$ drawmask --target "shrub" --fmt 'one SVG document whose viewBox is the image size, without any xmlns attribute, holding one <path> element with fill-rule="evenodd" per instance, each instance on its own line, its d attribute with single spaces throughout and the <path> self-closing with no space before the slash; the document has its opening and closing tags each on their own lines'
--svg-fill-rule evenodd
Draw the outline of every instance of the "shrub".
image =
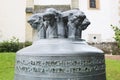
<svg viewBox="0 0 120 80">
<path fill-rule="evenodd" d="M 120 28 L 119 28 L 116 26 L 111 25 L 115 33 L 114 39 L 115 39 L 117 43 L 119 48 L 120 48 Z"/>
<path fill-rule="evenodd" d="M 27 40 L 24 44 L 25 47 L 32 45 L 32 42 L 28 41 Z"/>
<path fill-rule="evenodd" d="M 16 52 L 19 48 L 19 39 L 18 39 L 14 37 L 12 39 L 1 42 L 0 47 L 0 51 L 3 52 Z"/>
<path fill-rule="evenodd" d="M 33 43 L 31 42 L 27 42 L 29 41 L 22 43 L 21 43 L 18 41 L 20 40 L 15 37 L 12 37 L 12 39 L 4 41 L 0 43 L 0 52 L 14 52 L 18 51 L 18 50 L 31 45 Z"/>
</svg>

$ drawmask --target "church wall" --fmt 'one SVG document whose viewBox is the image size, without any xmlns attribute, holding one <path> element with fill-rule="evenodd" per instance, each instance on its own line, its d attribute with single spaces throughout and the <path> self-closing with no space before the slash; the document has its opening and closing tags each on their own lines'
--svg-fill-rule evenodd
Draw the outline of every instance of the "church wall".
<svg viewBox="0 0 120 80">
<path fill-rule="evenodd" d="M 26 11 L 25 9 L 26 14 L 26 18 L 25 21 L 26 19 L 25 24 L 26 22 L 25 27 L 25 41 L 31 41 L 32 43 L 33 39 L 33 30 L 29 23 L 27 21 L 33 13 L 34 9 L 34 0 L 26 0 Z"/>
<path fill-rule="evenodd" d="M 26 5 L 25 0 L 3 0 L 1 1 L 0 2 L 0 41 L 7 40 L 12 38 L 12 36 L 16 36 L 14 37 L 19 38 L 20 41 L 24 41 L 25 39 L 25 3 Z"/>
<path fill-rule="evenodd" d="M 77 4 L 78 8 L 86 14 L 88 19 L 90 20 L 91 24 L 88 28 L 84 31 L 83 32 L 82 38 L 88 41 L 89 42 L 110 42 L 115 40 L 113 38 L 114 34 L 114 33 L 110 25 L 112 24 L 116 26 L 119 26 L 120 22 L 120 7 L 119 9 L 120 4 L 120 0 L 99 0 L 99 8 L 97 9 L 89 9 L 88 6 L 88 0 L 77 0 L 78 2 L 78 4 L 76 3 L 73 4 Z M 23 41 L 28 40 L 32 41 L 33 35 L 33 31 L 30 27 L 30 25 L 26 23 L 27 18 L 33 13 L 27 13 L 25 16 L 26 0 L 20 0 L 19 1 L 15 0 L 10 1 L 8 0 L 2 0 L 0 3 L 0 41 L 9 39 L 13 36 L 14 36 L 20 39 L 20 41 Z M 67 2 L 67 0 L 65 0 L 64 2 L 64 6 L 66 3 L 67 5 L 70 4 L 70 0 Z M 34 4 L 34 5 L 38 5 L 38 0 L 34 0 L 35 1 Z M 33 4 L 33 3 L 29 3 L 31 5 L 26 5 L 29 7 L 33 7 Z M 32 2 L 33 0 L 28 0 L 27 0 Z M 41 3 L 39 2 L 39 4 L 43 4 Z M 96 39 L 93 38 L 97 37 L 96 38 Z M 26 16 L 28 17 L 25 17 Z M 25 27 L 26 26 L 28 27 Z"/>
<path fill-rule="evenodd" d="M 32 14 L 33 13 L 27 13 L 26 16 L 26 20 L 25 33 L 25 41 L 33 41 L 33 30 L 30 25 L 31 24 L 27 23 L 27 21 Z"/>
<path fill-rule="evenodd" d="M 55 5 L 66 5 L 70 4 L 70 1 L 72 0 L 34 0 L 34 5 L 52 5 L 50 4 Z M 75 0 L 75 1 L 76 1 L 77 0 Z"/>
<path fill-rule="evenodd" d="M 110 25 L 112 24 L 117 26 L 119 25 L 119 21 L 118 8 L 118 0 L 99 0 L 99 8 L 97 9 L 89 9 L 88 6 L 88 0 L 80 0 L 79 3 L 79 7 L 81 11 L 85 12 L 85 15 L 86 13 L 88 19 L 90 20 L 91 24 L 84 32 L 83 30 L 83 39 L 87 40 L 89 42 L 110 42 L 115 40 L 113 38 L 114 34 L 114 33 L 111 26 Z M 97 37 L 94 39 L 92 38 Z"/>
</svg>

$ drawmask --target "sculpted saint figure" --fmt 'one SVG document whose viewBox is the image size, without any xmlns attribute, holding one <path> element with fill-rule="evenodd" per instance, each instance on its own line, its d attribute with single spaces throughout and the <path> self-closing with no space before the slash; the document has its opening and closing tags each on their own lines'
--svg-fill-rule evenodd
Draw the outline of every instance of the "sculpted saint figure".
<svg viewBox="0 0 120 80">
<path fill-rule="evenodd" d="M 50 12 L 46 12 L 43 16 L 44 22 L 46 24 L 45 27 L 47 28 L 46 33 L 46 38 L 57 38 L 57 26 L 55 16 L 54 14 Z"/>
<path fill-rule="evenodd" d="M 65 36 L 65 27 L 62 16 L 62 12 L 59 11 L 53 8 L 48 8 L 48 10 L 47 8 L 45 12 L 50 12 L 54 14 L 55 16 L 55 18 L 57 26 L 57 34 L 58 38 L 64 38 Z"/>
<path fill-rule="evenodd" d="M 89 24 L 90 26 L 90 21 L 86 18 L 85 18 L 82 23 L 83 24 L 79 25 L 76 35 L 80 37 L 81 39 L 82 31 L 85 30 L 88 26 Z"/>
<path fill-rule="evenodd" d="M 46 31 L 45 27 L 43 23 L 43 17 L 42 16 L 44 15 L 39 13 L 37 14 L 32 15 L 29 19 L 28 22 L 32 27 L 32 28 L 37 30 L 37 34 L 38 38 L 43 39 L 44 39 L 46 35 Z"/>
<path fill-rule="evenodd" d="M 68 38 L 80 38 L 80 36 L 79 33 L 80 35 L 79 28 L 79 27 L 82 23 L 86 17 L 83 12 L 79 11 L 74 10 L 76 11 L 75 12 L 73 11 L 69 14 L 68 19 L 68 24 L 67 22 L 68 30 Z"/>
<path fill-rule="evenodd" d="M 68 38 L 77 39 L 81 38 L 81 36 L 82 30 L 86 29 L 90 23 L 89 20 L 88 20 L 83 12 L 77 9 L 70 10 L 62 12 L 57 10 L 53 8 L 49 8 L 45 10 L 46 11 L 42 13 L 38 13 L 34 14 L 29 18 L 28 22 L 32 27 L 32 28 L 37 30 L 37 35 L 39 39 L 50 38 Z"/>
<path fill-rule="evenodd" d="M 85 18 L 81 25 L 82 30 L 85 30 L 88 26 L 89 24 L 90 26 L 90 21 L 86 18 Z"/>
</svg>

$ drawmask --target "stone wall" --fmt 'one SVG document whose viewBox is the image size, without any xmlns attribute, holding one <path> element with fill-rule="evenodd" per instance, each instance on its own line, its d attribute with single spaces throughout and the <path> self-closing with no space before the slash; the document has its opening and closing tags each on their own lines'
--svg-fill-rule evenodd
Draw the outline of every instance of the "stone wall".
<svg viewBox="0 0 120 80">
<path fill-rule="evenodd" d="M 120 48 L 118 48 L 118 46 L 116 42 L 103 42 L 101 43 L 87 43 L 90 44 L 92 46 L 96 47 L 104 51 L 105 54 L 120 55 Z"/>
<path fill-rule="evenodd" d="M 33 40 L 33 30 L 30 25 L 30 23 L 29 25 L 27 21 L 28 19 L 32 14 L 33 13 L 26 13 L 26 21 L 25 34 L 25 41 L 29 41 L 32 42 Z"/>
<path fill-rule="evenodd" d="M 70 7 L 70 5 L 35 5 L 34 8 L 34 13 L 44 12 L 47 8 L 55 8 L 57 10 L 64 11 L 72 9 Z"/>
</svg>

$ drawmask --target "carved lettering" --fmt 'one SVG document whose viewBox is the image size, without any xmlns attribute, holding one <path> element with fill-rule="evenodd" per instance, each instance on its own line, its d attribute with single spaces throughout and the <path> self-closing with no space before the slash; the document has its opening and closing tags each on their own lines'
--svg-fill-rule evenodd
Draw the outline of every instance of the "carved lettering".
<svg viewBox="0 0 120 80">
<path fill-rule="evenodd" d="M 99 56 L 83 57 L 69 57 L 69 56 L 65 58 L 63 56 L 63 60 L 62 58 L 58 58 L 54 57 L 53 58 L 49 60 L 50 59 L 46 59 L 46 57 L 37 57 L 37 60 L 35 57 L 31 57 L 31 60 L 28 60 L 26 57 L 22 58 L 19 57 L 16 61 L 16 70 L 18 73 L 21 72 L 39 73 L 74 73 L 89 72 L 103 70 L 105 69 L 104 60 L 104 59 Z"/>
</svg>

